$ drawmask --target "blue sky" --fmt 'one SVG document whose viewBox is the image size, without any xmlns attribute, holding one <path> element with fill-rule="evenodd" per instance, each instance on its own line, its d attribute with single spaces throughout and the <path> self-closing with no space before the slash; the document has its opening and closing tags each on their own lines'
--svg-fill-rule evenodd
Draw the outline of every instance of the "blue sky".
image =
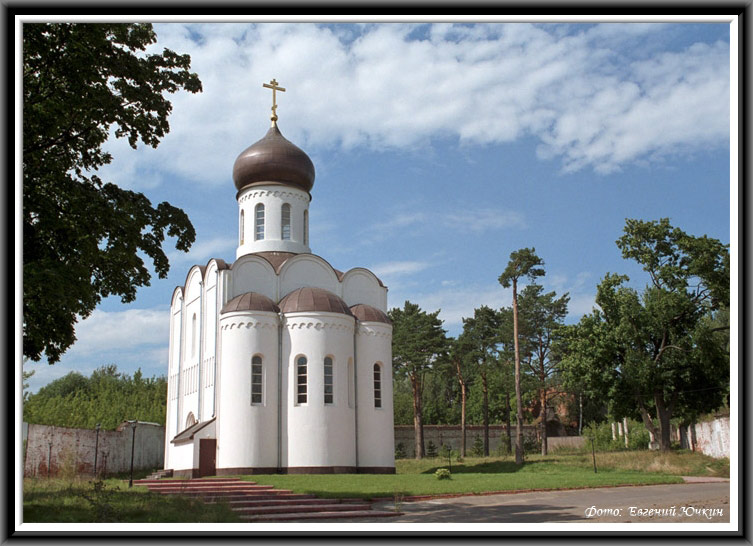
<svg viewBox="0 0 753 546">
<path fill-rule="evenodd" d="M 172 263 L 169 277 L 140 290 L 134 303 L 126 305 L 111 297 L 77 327 L 78 342 L 56 365 L 26 363 L 25 369 L 35 369 L 31 391 L 75 369 L 87 375 L 96 367 L 113 362 L 128 374 L 140 367 L 146 376 L 166 374 L 169 302 L 174 286 L 183 284 L 190 265 L 218 257 L 232 263 L 237 243 L 237 209 L 231 169 L 239 152 L 266 134 L 272 97 L 261 85 L 275 77 L 287 91 L 277 94 L 281 133 L 309 153 L 317 169 L 310 214 L 312 251 L 343 271 L 359 265 L 373 270 L 388 285 L 390 308 L 411 300 L 430 312 L 438 309 L 450 335 L 456 335 L 476 306 L 510 306 L 511 293 L 496 282 L 513 250 L 533 246 L 546 263 L 545 289 L 571 293 L 569 323 L 592 310 L 597 282 L 608 272 L 626 273 L 638 289 L 647 281 L 640 268 L 622 259 L 615 244 L 628 217 L 655 220 L 666 217 L 687 232 L 730 242 L 730 32 L 728 24 L 396 24 L 208 24 L 156 23 L 159 51 L 163 46 L 192 56 L 192 67 L 203 81 L 204 93 L 172 95 L 171 131 L 157 149 L 131 150 L 124 141 L 112 139 L 107 146 L 116 159 L 100 176 L 147 195 L 155 203 L 165 200 L 186 210 L 197 230 L 197 240 L 189 255 L 168 248 Z"/>
</svg>

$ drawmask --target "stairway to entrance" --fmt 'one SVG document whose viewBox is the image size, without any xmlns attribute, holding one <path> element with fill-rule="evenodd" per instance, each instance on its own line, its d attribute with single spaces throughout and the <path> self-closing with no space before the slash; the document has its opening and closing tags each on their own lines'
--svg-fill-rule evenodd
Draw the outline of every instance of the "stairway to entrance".
<svg viewBox="0 0 753 546">
<path fill-rule="evenodd" d="M 146 486 L 152 491 L 167 495 L 181 495 L 199 498 L 208 503 L 226 502 L 234 512 L 239 513 L 242 520 L 252 522 L 268 522 L 306 520 L 324 520 L 328 519 L 388 517 L 399 515 L 399 512 L 373 510 L 371 503 L 362 499 L 331 499 L 319 498 L 311 494 L 298 494 L 288 490 L 276 489 L 272 486 L 259 484 L 234 478 L 200 478 L 196 479 L 149 479 L 135 480 L 133 484 Z"/>
</svg>

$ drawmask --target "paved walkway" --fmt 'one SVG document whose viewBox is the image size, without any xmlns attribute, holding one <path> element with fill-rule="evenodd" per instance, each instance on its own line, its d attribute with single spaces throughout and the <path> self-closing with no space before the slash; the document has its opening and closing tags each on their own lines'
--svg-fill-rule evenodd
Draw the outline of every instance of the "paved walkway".
<svg viewBox="0 0 753 546">
<path fill-rule="evenodd" d="M 403 514 L 389 519 L 359 518 L 357 522 L 403 523 L 482 523 L 595 522 L 608 523 L 638 522 L 645 523 L 708 522 L 721 523 L 730 521 L 729 506 L 729 481 L 707 481 L 701 483 L 585 489 L 581 490 L 539 492 L 446 498 L 403 503 L 398 507 Z M 395 501 L 380 501 L 373 506 L 377 510 L 395 510 Z M 332 519 L 332 523 L 350 521 L 346 519 Z"/>
</svg>

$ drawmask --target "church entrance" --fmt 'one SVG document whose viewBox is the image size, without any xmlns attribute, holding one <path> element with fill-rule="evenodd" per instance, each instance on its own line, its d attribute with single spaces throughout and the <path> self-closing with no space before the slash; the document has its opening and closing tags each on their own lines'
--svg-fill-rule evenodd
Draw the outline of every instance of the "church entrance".
<svg viewBox="0 0 753 546">
<path fill-rule="evenodd" d="M 200 439 L 199 452 L 199 477 L 212 476 L 216 475 L 216 439 Z"/>
</svg>

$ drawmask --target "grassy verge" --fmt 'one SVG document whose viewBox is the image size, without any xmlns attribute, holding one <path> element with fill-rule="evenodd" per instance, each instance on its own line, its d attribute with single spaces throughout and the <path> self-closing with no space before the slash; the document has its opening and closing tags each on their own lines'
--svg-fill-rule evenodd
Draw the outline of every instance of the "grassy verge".
<svg viewBox="0 0 753 546">
<path fill-rule="evenodd" d="M 452 480 L 437 480 L 433 474 L 437 468 L 448 468 L 447 461 L 439 458 L 418 460 L 397 460 L 395 475 L 290 475 L 244 476 L 249 480 L 303 493 L 311 493 L 324 497 L 381 497 L 452 494 L 478 494 L 483 492 L 540 489 L 557 489 L 625 485 L 638 485 L 682 483 L 681 475 L 729 476 L 729 461 L 719 461 L 696 453 L 676 452 L 665 454 L 643 451 L 601 453 L 596 453 L 597 473 L 593 472 L 593 461 L 590 453 L 555 454 L 547 456 L 529 455 L 523 467 L 517 467 L 510 457 L 466 458 L 462 463 L 452 462 Z"/>
<path fill-rule="evenodd" d="M 147 491 L 146 487 L 135 486 L 129 490 L 127 482 L 114 479 L 105 480 L 99 483 L 85 480 L 41 479 L 25 478 L 24 483 L 23 522 L 28 523 L 40 522 L 73 523 L 97 523 L 108 522 L 137 523 L 204 522 L 239 522 L 239 517 L 224 504 L 209 505 L 194 499 L 176 496 L 165 496 Z"/>
</svg>

